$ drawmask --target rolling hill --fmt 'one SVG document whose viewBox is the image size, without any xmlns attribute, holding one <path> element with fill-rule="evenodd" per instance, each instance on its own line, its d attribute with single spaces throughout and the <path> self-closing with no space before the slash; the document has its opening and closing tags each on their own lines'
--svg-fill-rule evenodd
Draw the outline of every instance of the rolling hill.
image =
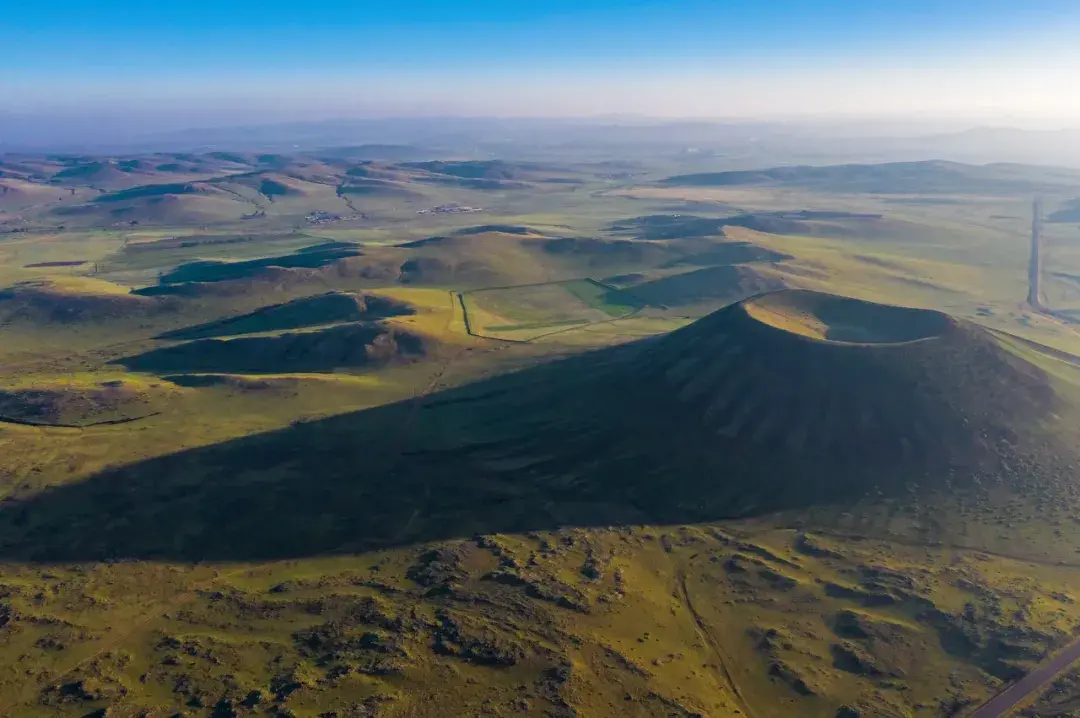
<svg viewBox="0 0 1080 718">
<path fill-rule="evenodd" d="M 95 161 L 80 163 L 73 163 L 52 175 L 50 181 L 56 184 L 69 185 L 90 185 L 105 188 L 112 188 L 137 185 L 142 182 L 141 174 L 136 167 L 124 168 L 114 161 Z"/>
<path fill-rule="evenodd" d="M 0 210 L 16 210 L 47 202 L 57 201 L 65 191 L 52 187 L 16 178 L 5 178 L 0 174 Z"/>
<path fill-rule="evenodd" d="M 165 285 L 192 282 L 218 282 L 230 280 L 249 278 L 268 268 L 290 268 L 311 269 L 325 266 L 346 258 L 362 255 L 361 251 L 354 245 L 335 245 L 328 247 L 315 245 L 295 251 L 293 254 L 242 261 L 214 261 L 208 260 L 186 263 L 161 276 L 159 283 Z"/>
<path fill-rule="evenodd" d="M 1060 192 L 1068 188 L 1080 186 L 1080 171 L 1007 164 L 973 165 L 933 160 L 932 161 L 818 166 L 789 166 L 764 169 L 678 175 L 663 180 L 662 184 L 673 186 L 723 187 L 728 186 L 777 186 L 815 189 L 829 193 L 922 194 L 931 193 L 984 194 L 1009 194 L 1045 191 Z"/>
<path fill-rule="evenodd" d="M 272 202 L 281 197 L 307 197 L 310 192 L 309 183 L 303 180 L 274 172 L 261 172 L 239 175 L 233 175 L 222 181 L 231 184 L 238 184 L 254 190 L 268 201 Z"/>
<path fill-rule="evenodd" d="M 208 184 L 198 183 L 163 183 L 152 185 L 143 185 L 103 195 L 88 203 L 57 208 L 51 213 L 54 219 L 70 224 L 90 226 L 148 225 L 183 226 L 197 226 L 227 221 L 238 221 L 254 208 L 227 192 Z"/>
<path fill-rule="evenodd" d="M 304 298 L 261 308 L 254 312 L 166 333 L 160 338 L 171 339 L 195 339 L 297 329 L 304 327 L 349 322 L 374 320 L 415 313 L 415 309 L 406 303 L 383 297 L 340 292 L 333 292 Z"/>
<path fill-rule="evenodd" d="M 94 383 L 64 381 L 0 387 L 0 421 L 31 426 L 72 428 L 121 424 L 141 419 L 159 413 L 173 386 L 159 382 L 148 382 L 125 380 L 110 380 Z"/>
<path fill-rule="evenodd" d="M 183 372 L 249 373 L 323 372 L 343 368 L 374 368 L 420 360 L 432 350 L 433 343 L 425 337 L 398 328 L 369 323 L 349 323 L 312 331 L 227 339 L 197 339 L 190 342 L 158 349 L 121 360 L 122 364 L 132 370 L 158 373 Z"/>
<path fill-rule="evenodd" d="M 724 264 L 704 267 L 635 283 L 632 287 L 618 291 L 615 295 L 634 298 L 648 305 L 661 308 L 703 306 L 734 302 L 759 293 L 782 289 L 787 286 L 784 277 L 766 267 L 737 264 Z"/>
<path fill-rule="evenodd" d="M 27 281 L 0 290 L 0 325 L 16 325 L 41 326 L 104 322 L 173 311 L 178 307 L 174 301 L 146 297 L 131 293 L 129 289 L 104 281 L 78 277 L 60 279 Z"/>
</svg>

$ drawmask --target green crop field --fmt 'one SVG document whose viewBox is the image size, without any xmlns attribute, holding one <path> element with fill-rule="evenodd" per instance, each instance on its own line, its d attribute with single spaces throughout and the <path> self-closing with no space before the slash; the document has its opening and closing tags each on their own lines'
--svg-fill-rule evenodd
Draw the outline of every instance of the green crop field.
<svg viewBox="0 0 1080 718">
<path fill-rule="evenodd" d="M 568 327 L 597 323 L 629 315 L 640 309 L 642 305 L 631 298 L 621 295 L 613 288 L 589 279 L 521 286 L 476 290 L 462 294 L 464 303 L 469 313 L 471 327 L 478 335 L 519 340 L 528 340 Z"/>
</svg>

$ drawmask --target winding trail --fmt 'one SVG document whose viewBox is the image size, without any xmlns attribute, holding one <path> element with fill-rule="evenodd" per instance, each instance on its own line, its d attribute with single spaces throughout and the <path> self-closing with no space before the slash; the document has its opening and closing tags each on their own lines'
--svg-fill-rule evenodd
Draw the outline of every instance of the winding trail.
<svg viewBox="0 0 1080 718">
<path fill-rule="evenodd" d="M 730 662 L 723 648 L 722 644 L 711 631 L 693 604 L 686 583 L 686 575 L 684 569 L 678 568 L 676 572 L 676 584 L 679 597 L 684 606 L 693 619 L 696 631 L 713 653 L 725 681 L 743 714 L 749 718 L 754 718 L 754 714 L 740 690 L 728 666 Z"/>
</svg>

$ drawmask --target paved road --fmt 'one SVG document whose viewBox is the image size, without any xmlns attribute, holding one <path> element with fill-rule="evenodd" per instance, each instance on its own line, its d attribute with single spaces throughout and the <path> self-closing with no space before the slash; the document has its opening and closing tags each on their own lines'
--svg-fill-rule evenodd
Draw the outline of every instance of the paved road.
<svg viewBox="0 0 1080 718">
<path fill-rule="evenodd" d="M 1060 651 L 1052 656 L 1028 674 L 978 708 L 968 718 L 1005 718 L 1023 702 L 1034 697 L 1037 692 L 1068 669 L 1072 664 L 1080 660 L 1080 638 L 1077 638 Z"/>
</svg>

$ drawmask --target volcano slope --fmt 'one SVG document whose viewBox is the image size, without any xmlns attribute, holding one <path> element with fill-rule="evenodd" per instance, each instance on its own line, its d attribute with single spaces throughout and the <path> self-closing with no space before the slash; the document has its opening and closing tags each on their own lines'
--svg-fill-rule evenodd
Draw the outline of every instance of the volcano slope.
<svg viewBox="0 0 1080 718">
<path fill-rule="evenodd" d="M 1073 494 L 1069 468 L 1076 460 L 1072 387 L 977 325 L 931 311 L 900 308 L 795 290 L 762 295 L 727 307 L 668 335 L 565 359 L 407 402 L 151 460 L 31 499 L 13 512 L 32 516 L 40 532 L 18 539 L 9 520 L 0 526 L 4 550 L 44 560 L 94 559 L 92 546 L 123 555 L 189 559 L 275 558 L 278 550 L 297 556 L 490 531 L 520 531 L 572 524 L 687 523 L 833 508 L 841 511 L 911 502 L 929 511 L 961 496 L 978 496 L 964 515 L 974 519 L 982 506 L 992 514 L 995 491 L 1066 511 Z M 275 476 L 259 499 L 260 511 L 228 516 L 210 536 L 179 530 L 190 518 L 225 513 L 246 491 L 241 471 L 252 462 Z M 314 535 L 299 521 L 273 529 L 278 539 L 266 543 L 259 526 L 276 512 L 291 514 L 306 509 L 339 517 Z M 91 517 L 105 511 L 115 489 L 141 510 L 117 526 L 101 526 Z M 179 470 L 186 489 L 183 503 L 172 501 L 169 477 Z M 70 534 L 84 524 L 69 512 L 95 524 L 93 540 L 77 541 Z M 205 481 L 189 486 L 192 463 L 207 471 Z M 398 439 L 398 428 L 407 418 L 411 430 Z M 365 515 L 363 526 L 345 519 Z"/>
<path fill-rule="evenodd" d="M 240 707 L 243 701 L 305 716 L 352 704 L 377 715 L 427 714 L 849 716 L 954 715 L 1029 667 L 1073 631 L 1080 573 L 1076 568 L 1075 407 L 1067 371 L 979 326 L 935 313 L 789 290 L 741 301 L 665 336 L 566 359 L 409 401 L 126 466 L 0 506 L 0 557 L 9 567 L 44 561 L 62 606 L 85 606 L 66 623 L 22 620 L 13 649 L 55 668 L 21 690 L 24 699 L 62 714 L 108 707 Z M 99 625 L 127 604 L 112 588 L 143 575 L 161 576 L 161 607 L 118 646 Z M 16 583 L 10 593 L 9 615 L 40 618 L 33 591 Z M 96 658 L 75 668 L 45 650 L 58 641 Z M 80 593 L 107 592 L 115 601 L 88 603 Z M 83 567 L 104 560 L 101 576 Z"/>
</svg>

